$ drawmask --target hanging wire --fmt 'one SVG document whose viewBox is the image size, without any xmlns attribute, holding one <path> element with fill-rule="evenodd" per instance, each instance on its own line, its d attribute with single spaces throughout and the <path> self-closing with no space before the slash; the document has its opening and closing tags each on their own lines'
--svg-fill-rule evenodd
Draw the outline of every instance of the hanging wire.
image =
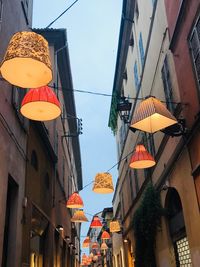
<svg viewBox="0 0 200 267">
<path fill-rule="evenodd" d="M 49 25 L 45 27 L 48 28 L 51 26 L 61 17 L 70 9 L 80 0 L 77 0 L 75 1 L 66 9 L 55 19 L 49 24 L 47 24 Z"/>
</svg>

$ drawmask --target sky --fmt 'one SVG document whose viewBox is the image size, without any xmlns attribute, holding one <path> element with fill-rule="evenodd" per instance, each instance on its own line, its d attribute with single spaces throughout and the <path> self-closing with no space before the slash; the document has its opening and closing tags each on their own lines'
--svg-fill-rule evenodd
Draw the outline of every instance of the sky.
<svg viewBox="0 0 200 267">
<path fill-rule="evenodd" d="M 50 28 L 66 28 L 68 41 L 70 59 L 74 89 L 98 92 L 108 94 L 112 94 L 116 58 L 118 43 L 122 4 L 122 0 L 80 0 L 56 22 Z M 75 97 L 77 117 L 82 118 L 83 128 L 83 134 L 79 137 L 81 150 L 83 181 L 83 186 L 94 180 L 95 175 L 99 172 L 105 172 L 113 166 L 117 161 L 116 141 L 108 125 L 111 97 L 98 96 L 80 93 L 75 93 Z M 73 3 L 73 0 L 68 1 L 60 0 L 56 1 L 40 0 L 34 0 L 33 13 L 33 28 L 44 28 L 48 25 L 69 6 Z M 80 194 L 84 202 L 84 211 L 93 215 L 107 207 L 112 207 L 112 202 L 113 194 L 103 195 L 93 193 L 92 185 L 85 188 Z M 82 228 L 81 235 L 86 236 L 90 223 L 82 223 Z M 117 176 L 117 169 L 116 167 L 109 172 L 112 174 L 114 185 L 116 184 Z M 91 216 L 87 215 L 88 219 L 91 220 Z"/>
</svg>

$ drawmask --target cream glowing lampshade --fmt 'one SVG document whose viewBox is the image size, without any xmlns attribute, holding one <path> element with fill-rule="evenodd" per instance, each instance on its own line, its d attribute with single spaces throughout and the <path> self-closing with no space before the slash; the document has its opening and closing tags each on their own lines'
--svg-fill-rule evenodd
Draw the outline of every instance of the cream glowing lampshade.
<svg viewBox="0 0 200 267">
<path fill-rule="evenodd" d="M 83 201 L 79 194 L 76 192 L 75 192 L 71 195 L 70 196 L 66 204 L 66 207 L 69 208 L 82 208 L 84 206 Z"/>
<path fill-rule="evenodd" d="M 91 252 L 89 255 L 90 258 L 93 258 L 94 254 Z"/>
<path fill-rule="evenodd" d="M 24 88 L 35 88 L 43 86 L 49 83 L 52 79 L 52 72 L 50 58 L 49 53 L 48 42 L 40 35 L 36 33 L 32 32 L 27 32 L 18 32 L 14 34 L 10 41 L 6 52 L 3 61 L 2 61 L 0 70 L 2 75 L 5 80 L 14 85 Z"/>
<path fill-rule="evenodd" d="M 116 232 L 120 232 L 121 230 L 121 229 L 119 221 L 115 220 L 117 221 L 111 221 L 110 224 L 110 232 L 112 233 Z"/>
<path fill-rule="evenodd" d="M 96 255 L 94 255 L 93 260 L 94 262 L 98 260 L 98 256 Z"/>
<path fill-rule="evenodd" d="M 21 112 L 23 116 L 29 119 L 37 121 L 47 121 L 55 119 L 59 116 L 60 116 L 61 112 L 60 104 L 55 94 L 52 89 L 47 86 L 45 86 L 35 89 L 30 89 L 28 93 L 27 93 L 22 101 L 20 112 Z"/>
<path fill-rule="evenodd" d="M 85 248 L 89 247 L 90 241 L 90 240 L 89 236 L 85 238 L 83 242 L 82 247 Z"/>
<path fill-rule="evenodd" d="M 90 228 L 102 228 L 102 224 L 98 216 L 94 216 L 94 217 L 90 225 Z"/>
<path fill-rule="evenodd" d="M 141 102 L 138 107 L 134 114 L 132 124 L 131 122 L 131 127 L 138 129 L 145 132 L 153 133 L 163 129 L 167 127 L 177 123 L 177 120 L 161 102 L 161 101 L 157 99 L 154 97 L 149 97 Z"/>
<path fill-rule="evenodd" d="M 101 239 L 104 240 L 110 239 L 110 235 L 107 231 L 103 231 L 102 236 L 101 234 Z"/>
<path fill-rule="evenodd" d="M 129 163 L 130 168 L 140 169 L 149 168 L 155 165 L 156 163 L 154 159 L 145 148 L 142 144 L 138 144 L 136 147 L 136 149 L 131 158 L 130 165 Z"/>
<path fill-rule="evenodd" d="M 88 222 L 88 220 L 86 216 L 85 215 L 83 210 L 76 210 L 72 218 L 71 219 L 72 222 L 82 223 L 83 222 Z"/>
<path fill-rule="evenodd" d="M 95 180 L 93 186 L 93 191 L 96 193 L 104 194 L 111 193 L 114 191 L 113 182 L 112 183 L 112 178 L 111 174 L 110 174 L 106 172 L 107 173 L 99 173 L 95 176 Z"/>
<path fill-rule="evenodd" d="M 107 244 L 104 242 L 101 244 L 101 250 L 107 250 L 108 248 Z"/>
</svg>

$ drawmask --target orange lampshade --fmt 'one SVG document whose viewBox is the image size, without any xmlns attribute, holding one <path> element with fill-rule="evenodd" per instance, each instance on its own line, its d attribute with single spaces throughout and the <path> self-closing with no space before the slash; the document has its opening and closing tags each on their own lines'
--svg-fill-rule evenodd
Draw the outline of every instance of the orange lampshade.
<svg viewBox="0 0 200 267">
<path fill-rule="evenodd" d="M 107 250 L 108 248 L 107 244 L 104 242 L 101 244 L 101 250 Z"/>
<path fill-rule="evenodd" d="M 129 165 L 131 168 L 140 169 L 148 168 L 154 166 L 156 163 L 153 157 L 148 152 L 143 145 L 140 144 L 136 146 L 136 149 L 131 158 L 130 164 Z"/>
<path fill-rule="evenodd" d="M 104 194 L 111 193 L 115 190 L 114 189 L 112 179 L 112 175 L 106 172 L 107 173 L 99 173 L 95 176 L 94 185 L 93 183 L 93 188 L 92 190 L 96 193 Z"/>
<path fill-rule="evenodd" d="M 49 52 L 48 43 L 43 36 L 33 32 L 18 32 L 13 35 L 9 43 L 6 53 L 2 62 L 0 70 L 2 75 L 5 80 L 14 85 L 24 88 L 36 88 L 48 84 L 52 79 L 52 72 Z"/>
<path fill-rule="evenodd" d="M 102 224 L 98 216 L 94 216 L 94 217 L 90 225 L 90 228 L 102 228 Z"/>
<path fill-rule="evenodd" d="M 101 239 L 106 240 L 106 239 L 110 239 L 110 235 L 107 231 L 103 231 L 102 236 L 101 234 Z"/>
<path fill-rule="evenodd" d="M 22 115 L 29 119 L 39 121 L 48 121 L 57 118 L 61 113 L 60 103 L 59 102 L 55 94 L 52 89 L 47 86 L 45 86 L 35 89 L 30 89 L 28 93 L 27 93 L 22 101 L 21 107 L 20 112 L 21 110 Z"/>
<path fill-rule="evenodd" d="M 83 211 L 84 210 L 76 210 L 72 218 L 71 219 L 72 222 L 82 223 L 83 222 L 88 222 L 88 220 Z"/>
<path fill-rule="evenodd" d="M 90 238 L 88 237 L 86 237 L 83 242 L 82 247 L 85 248 L 89 247 L 90 242 Z"/>
<path fill-rule="evenodd" d="M 95 241 L 92 245 L 92 249 L 96 250 L 99 249 L 99 244 L 96 242 Z"/>
<path fill-rule="evenodd" d="M 66 207 L 69 208 L 82 208 L 84 206 L 83 201 L 79 194 L 76 192 L 75 192 L 71 195 L 70 196 L 66 204 Z"/>
<path fill-rule="evenodd" d="M 132 124 L 131 122 L 131 127 L 147 132 L 152 133 L 156 132 L 165 128 L 172 125 L 177 123 L 176 119 L 163 104 L 159 100 L 154 97 L 149 97 L 141 102 L 138 107 L 134 114 Z"/>
<path fill-rule="evenodd" d="M 115 220 L 117 221 L 111 221 L 110 224 L 110 232 L 112 233 L 116 232 L 120 232 L 121 230 L 121 229 L 119 221 Z"/>
<path fill-rule="evenodd" d="M 140 144 L 141 145 L 137 145 L 135 151 L 132 156 L 131 158 L 130 165 L 129 163 L 130 168 L 137 169 L 142 169 L 149 168 L 155 165 L 156 163 L 153 157 L 149 153 L 144 146 Z"/>
</svg>

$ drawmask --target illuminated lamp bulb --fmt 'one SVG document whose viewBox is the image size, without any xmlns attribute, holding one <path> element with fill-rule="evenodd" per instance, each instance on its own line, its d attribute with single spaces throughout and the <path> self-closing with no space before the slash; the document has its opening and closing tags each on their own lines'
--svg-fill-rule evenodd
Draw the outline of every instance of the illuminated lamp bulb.
<svg viewBox="0 0 200 267">
<path fill-rule="evenodd" d="M 48 43 L 44 37 L 34 32 L 22 31 L 24 32 L 18 32 L 13 35 L 8 45 L 3 61 L 2 61 L 0 70 L 3 78 L 13 85 L 18 86 L 24 88 L 35 88 L 43 86 L 49 83 L 52 79 L 52 72 L 49 51 Z"/>
<path fill-rule="evenodd" d="M 61 112 L 60 104 L 55 94 L 52 89 L 47 86 L 45 86 L 35 89 L 30 89 L 22 101 L 21 107 L 20 111 L 23 116 L 29 119 L 37 121 L 47 121 L 55 119 L 59 116 L 60 116 Z"/>
<path fill-rule="evenodd" d="M 129 166 L 131 168 L 140 169 L 149 168 L 155 165 L 156 163 L 153 157 L 148 152 L 142 144 L 140 144 L 136 146 L 136 149 L 131 158 L 131 160 Z"/>
<path fill-rule="evenodd" d="M 139 106 L 138 107 L 133 116 L 133 120 L 130 127 L 132 127 L 140 130 L 145 132 L 152 133 L 156 132 L 174 124 L 178 123 L 177 122 L 176 118 L 172 115 L 166 107 L 161 101 L 156 98 L 151 96 L 144 100 L 140 102 Z"/>
</svg>

